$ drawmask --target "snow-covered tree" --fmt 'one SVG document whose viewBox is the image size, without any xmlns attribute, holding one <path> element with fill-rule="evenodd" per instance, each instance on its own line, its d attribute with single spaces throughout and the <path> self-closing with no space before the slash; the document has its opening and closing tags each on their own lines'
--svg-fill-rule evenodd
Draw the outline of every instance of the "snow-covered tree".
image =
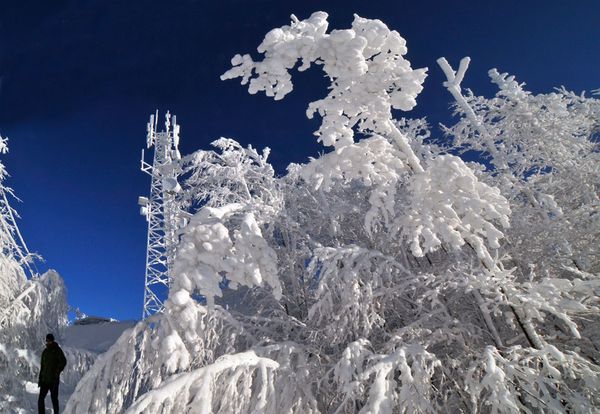
<svg viewBox="0 0 600 414">
<path fill-rule="evenodd" d="M 37 380 L 39 372 L 40 356 L 46 333 L 53 332 L 59 337 L 67 322 L 67 313 L 66 290 L 62 279 L 57 272 L 51 270 L 42 275 L 33 272 L 28 280 L 26 272 L 31 272 L 31 263 L 32 255 L 28 253 L 15 221 L 16 211 L 10 206 L 8 198 L 13 192 L 3 183 L 7 175 L 4 165 L 0 162 L 0 412 L 20 413 L 33 412 L 37 402 Z M 70 392 L 83 374 L 93 363 L 93 356 L 85 352 L 72 349 L 65 349 L 69 365 L 62 376 L 64 392 Z M 6 138 L 0 138 L 0 153 L 6 153 L 8 149 Z"/>
<path fill-rule="evenodd" d="M 380 21 L 355 17 L 350 29 L 328 31 L 327 14 L 319 12 L 302 21 L 293 16 L 291 25 L 271 30 L 258 48 L 264 59 L 237 54 L 222 79 L 242 78 L 250 93 L 264 92 L 278 101 L 293 90 L 291 70 L 320 66 L 331 82 L 327 96 L 308 105 L 307 115 L 323 118 L 315 136 L 331 151 L 303 165 L 290 165 L 286 176 L 276 177 L 264 154 L 225 138 L 214 142 L 215 150 L 194 153 L 172 166 L 182 171 L 182 198 L 193 215 L 182 232 L 165 312 L 151 317 L 125 334 L 82 380 L 66 408 L 69 413 L 107 412 L 374 413 L 451 412 L 593 412 L 599 405 L 600 374 L 597 330 L 599 286 L 597 235 L 599 230 L 597 145 L 591 137 L 600 120 L 598 101 L 561 90 L 551 95 L 530 95 L 510 77 L 490 72 L 501 91 L 492 100 L 462 92 L 460 86 L 469 62 L 464 59 L 456 73 L 444 59 L 439 62 L 448 79 L 445 85 L 456 99 L 459 122 L 443 130 L 450 138 L 446 145 L 435 144 L 424 120 L 396 119 L 392 110 L 411 110 L 421 89 L 427 70 L 411 68 L 404 39 Z M 466 163 L 458 156 L 464 149 L 482 152 L 481 163 Z"/>
<path fill-rule="evenodd" d="M 464 97 L 460 89 L 460 82 L 452 82 L 452 71 L 446 61 L 439 61 L 448 76 L 448 88 L 457 100 L 456 111 L 462 117 L 453 127 L 443 129 L 451 139 L 447 144 L 455 151 L 477 151 L 486 159 L 487 169 L 479 174 L 481 179 L 499 188 L 510 202 L 513 213 L 502 251 L 506 258 L 503 263 L 513 269 L 514 276 L 528 292 L 528 296 L 519 300 L 538 303 L 536 307 L 525 306 L 525 319 L 541 320 L 538 329 L 553 337 L 597 363 L 598 330 L 597 299 L 600 269 L 597 240 L 600 235 L 600 154 L 594 135 L 600 122 L 600 101 L 560 89 L 552 93 L 535 95 L 528 92 L 511 76 L 493 69 L 489 71 L 490 79 L 500 88 L 495 97 L 489 99 L 475 95 L 469 90 Z M 461 64 L 465 71 L 469 62 L 465 58 Z"/>
</svg>

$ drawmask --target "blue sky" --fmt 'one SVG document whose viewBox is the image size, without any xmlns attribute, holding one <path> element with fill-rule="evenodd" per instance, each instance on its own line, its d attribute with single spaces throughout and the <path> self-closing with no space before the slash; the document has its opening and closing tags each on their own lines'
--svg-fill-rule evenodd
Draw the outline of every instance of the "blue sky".
<svg viewBox="0 0 600 414">
<path fill-rule="evenodd" d="M 297 76 L 294 92 L 278 103 L 263 96 L 252 96 L 236 81 L 220 82 L 219 75 L 229 68 L 229 59 L 236 53 L 254 52 L 267 30 L 288 23 L 291 12 L 304 19 L 316 10 L 329 12 L 330 28 L 348 28 L 354 14 L 382 20 L 406 39 L 413 67 L 429 66 L 429 76 L 412 116 L 428 116 L 432 124 L 447 120 L 450 97 L 441 85 L 442 75 L 434 60 L 445 55 L 454 66 L 462 56 L 471 56 L 472 64 L 463 84 L 480 93 L 493 93 L 486 74 L 492 66 L 516 75 L 533 92 L 544 92 L 561 85 L 576 91 L 600 88 L 600 2 L 596 1 L 385 1 L 317 1 L 223 0 L 216 2 L 185 0 L 100 0 L 0 1 L 0 135 L 9 137 L 10 153 L 2 157 L 12 176 L 7 182 L 24 202 L 15 206 L 21 215 L 20 226 L 29 247 L 46 258 L 39 268 L 56 268 L 67 282 L 70 303 L 87 313 L 125 319 L 140 318 L 142 308 L 145 256 L 146 222 L 138 213 L 137 196 L 149 193 L 149 178 L 139 170 L 140 151 L 145 144 L 145 126 L 150 112 L 172 110 L 182 127 L 182 153 L 203 148 L 222 135 L 259 147 L 272 147 L 271 160 L 281 173 L 289 162 L 302 162 L 320 150 L 312 135 L 318 121 L 305 119 L 307 102 L 323 96 L 325 83 L 318 69 Z"/>
</svg>

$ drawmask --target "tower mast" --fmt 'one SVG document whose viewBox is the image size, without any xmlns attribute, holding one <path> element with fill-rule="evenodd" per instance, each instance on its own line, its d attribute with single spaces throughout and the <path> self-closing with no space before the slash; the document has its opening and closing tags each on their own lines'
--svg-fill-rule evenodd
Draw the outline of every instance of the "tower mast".
<svg viewBox="0 0 600 414">
<path fill-rule="evenodd" d="M 151 115 L 147 128 L 147 148 L 154 147 L 153 165 L 148 164 L 144 158 L 144 153 L 142 149 L 141 170 L 151 176 L 150 198 L 139 197 L 138 201 L 141 207 L 141 214 L 145 216 L 148 223 L 147 245 L 143 313 L 144 319 L 153 314 L 164 311 L 164 301 L 171 283 L 171 271 L 178 239 L 177 238 L 179 211 L 176 194 L 180 189 L 177 179 L 177 173 L 172 162 L 181 159 L 178 148 L 179 140 L 179 126 L 176 122 L 176 117 L 167 112 L 165 119 L 165 130 L 157 133 L 158 110 L 155 115 Z"/>
</svg>

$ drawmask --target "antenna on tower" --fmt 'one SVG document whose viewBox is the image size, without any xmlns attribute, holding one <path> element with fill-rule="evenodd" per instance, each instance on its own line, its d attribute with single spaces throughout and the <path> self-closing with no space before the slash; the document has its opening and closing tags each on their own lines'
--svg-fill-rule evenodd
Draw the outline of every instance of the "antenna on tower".
<svg viewBox="0 0 600 414">
<path fill-rule="evenodd" d="M 155 147 L 152 166 L 145 161 L 144 149 L 142 151 L 141 170 L 151 176 L 150 197 L 139 197 L 140 213 L 145 216 L 148 223 L 147 248 L 144 295 L 143 314 L 143 319 L 164 310 L 164 304 L 172 280 L 171 272 L 178 240 L 177 232 L 184 222 L 176 195 L 181 189 L 177 180 L 177 169 L 170 166 L 173 162 L 181 158 L 178 148 L 180 127 L 176 122 L 176 117 L 167 112 L 165 119 L 165 131 L 157 132 L 158 116 L 158 111 L 150 117 L 147 127 L 147 148 Z"/>
</svg>

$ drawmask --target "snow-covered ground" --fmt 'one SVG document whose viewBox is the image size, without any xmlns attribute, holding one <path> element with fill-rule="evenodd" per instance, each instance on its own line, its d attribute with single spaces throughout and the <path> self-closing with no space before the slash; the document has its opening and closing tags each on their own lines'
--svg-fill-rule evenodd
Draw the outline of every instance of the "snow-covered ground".
<svg viewBox="0 0 600 414">
<path fill-rule="evenodd" d="M 87 317 L 74 323 L 66 328 L 62 344 L 63 346 L 85 350 L 95 353 L 101 353 L 106 352 L 125 330 L 135 325 L 136 321 L 117 321 L 105 318 Z"/>
<path fill-rule="evenodd" d="M 83 365 L 87 367 L 91 366 L 97 355 L 106 351 L 119 337 L 125 330 L 135 325 L 136 321 L 118 321 L 111 319 L 96 317 L 87 317 L 67 326 L 59 342 L 66 354 L 67 358 L 67 371 L 61 375 L 61 384 L 59 395 L 61 409 L 65 407 L 67 401 L 74 389 L 79 377 L 73 378 L 72 369 Z M 26 399 L 29 401 L 24 405 L 28 407 L 36 407 L 39 390 L 36 382 L 36 377 L 32 376 L 31 381 L 25 382 Z M 36 364 L 39 360 L 43 347 L 34 352 L 32 364 Z M 50 394 L 46 399 L 46 408 L 48 412 L 51 408 Z"/>
</svg>

